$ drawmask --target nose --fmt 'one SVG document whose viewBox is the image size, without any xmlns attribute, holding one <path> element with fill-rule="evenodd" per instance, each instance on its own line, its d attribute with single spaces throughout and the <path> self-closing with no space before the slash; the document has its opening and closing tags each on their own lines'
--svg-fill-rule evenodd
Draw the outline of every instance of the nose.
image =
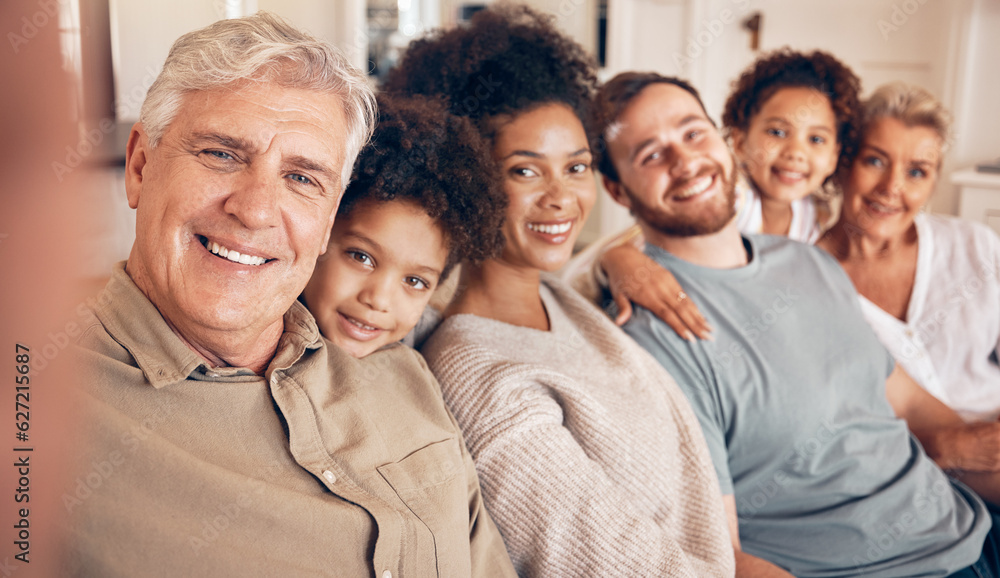
<svg viewBox="0 0 1000 578">
<path fill-rule="evenodd" d="M 245 171 L 234 177 L 232 188 L 224 204 L 225 211 L 238 219 L 246 228 L 254 230 L 268 228 L 277 225 L 279 218 L 278 199 L 281 193 L 281 180 L 274 171 L 269 170 L 265 167 L 254 167 L 249 170 Z"/>
<path fill-rule="evenodd" d="M 559 209 L 563 208 L 571 204 L 574 195 L 572 190 L 563 179 L 558 176 L 553 176 L 547 180 L 545 194 L 543 198 L 543 206 Z"/>
<path fill-rule="evenodd" d="M 695 151 L 689 149 L 683 146 L 675 146 L 670 152 L 673 154 L 670 165 L 670 174 L 672 178 L 681 179 L 691 177 L 697 174 L 698 166 L 698 156 Z"/>
<path fill-rule="evenodd" d="M 891 167 L 885 174 L 880 191 L 884 194 L 890 196 L 900 195 L 904 192 L 906 179 L 905 170 L 903 166 L 896 164 Z"/>
<path fill-rule="evenodd" d="M 385 312 L 389 310 L 392 290 L 394 282 L 391 276 L 377 271 L 368 276 L 367 280 L 358 296 L 358 300 L 366 306 L 376 311 Z"/>
<path fill-rule="evenodd" d="M 785 142 L 782 151 L 782 156 L 786 159 L 800 161 L 805 159 L 805 144 L 800 138 L 788 138 Z"/>
</svg>

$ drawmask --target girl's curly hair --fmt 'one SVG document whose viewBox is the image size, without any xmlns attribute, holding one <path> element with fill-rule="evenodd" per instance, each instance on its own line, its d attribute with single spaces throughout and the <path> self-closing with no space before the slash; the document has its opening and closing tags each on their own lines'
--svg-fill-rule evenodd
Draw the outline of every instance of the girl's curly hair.
<svg viewBox="0 0 1000 578">
<path fill-rule="evenodd" d="M 448 113 L 441 103 L 424 98 L 403 98 L 378 95 L 379 118 L 371 142 L 361 152 L 354 168 L 354 178 L 343 195 L 337 218 L 345 218 L 359 203 L 403 200 L 415 203 L 440 225 L 449 246 L 449 254 L 442 280 L 456 263 L 467 259 L 477 262 L 499 255 L 505 239 L 500 231 L 508 200 L 500 185 L 499 169 L 493 161 L 488 147 L 469 120 Z"/>
<path fill-rule="evenodd" d="M 495 133 L 497 117 L 515 115 L 555 101 L 570 106 L 587 129 L 591 101 L 597 82 L 594 62 L 577 43 L 557 30 L 551 16 L 543 15 L 523 5 L 500 4 L 477 12 L 468 25 L 445 31 L 439 30 L 410 44 L 397 66 L 388 73 L 384 91 L 444 98 L 451 113 L 473 119 L 485 137 L 491 140 Z"/>
<path fill-rule="evenodd" d="M 857 146 L 858 129 L 860 81 L 853 71 L 830 54 L 822 51 L 807 53 L 797 52 L 786 47 L 762 56 L 743 72 L 733 84 L 733 88 L 725 104 L 722 123 L 728 133 L 734 128 L 744 132 L 748 130 L 752 118 L 758 113 L 769 98 L 782 88 L 799 87 L 814 89 L 828 97 L 837 122 L 837 140 L 841 147 L 838 163 L 842 168 L 852 159 Z"/>
</svg>

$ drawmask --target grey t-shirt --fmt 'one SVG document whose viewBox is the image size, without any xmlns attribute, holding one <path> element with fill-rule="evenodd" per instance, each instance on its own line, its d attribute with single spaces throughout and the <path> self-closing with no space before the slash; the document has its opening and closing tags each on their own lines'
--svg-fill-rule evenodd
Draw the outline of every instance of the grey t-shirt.
<svg viewBox="0 0 1000 578">
<path fill-rule="evenodd" d="M 743 239 L 751 262 L 745 267 L 723 270 L 694 266 L 650 244 L 646 253 L 674 274 L 714 328 L 714 341 L 686 342 L 647 310 L 639 308 L 624 329 L 664 365 L 688 396 L 701 423 L 724 494 L 735 495 L 743 550 L 786 568 L 797 576 L 945 576 L 977 561 L 991 523 L 984 504 L 967 487 L 953 482 L 931 461 L 886 400 L 885 381 L 895 364 L 862 317 L 853 285 L 835 260 L 819 249 L 778 237 L 752 235 Z"/>
</svg>

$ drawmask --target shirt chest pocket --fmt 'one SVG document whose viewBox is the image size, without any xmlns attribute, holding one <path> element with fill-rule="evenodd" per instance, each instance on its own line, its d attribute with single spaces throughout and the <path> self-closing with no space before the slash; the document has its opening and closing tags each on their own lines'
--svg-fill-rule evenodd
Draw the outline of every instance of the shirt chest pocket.
<svg viewBox="0 0 1000 578">
<path fill-rule="evenodd" d="M 377 470 L 408 508 L 431 532 L 439 576 L 460 576 L 469 574 L 470 529 L 469 490 L 458 439 L 450 439 L 429 445 L 412 453 L 398 462 L 379 466 Z"/>
</svg>

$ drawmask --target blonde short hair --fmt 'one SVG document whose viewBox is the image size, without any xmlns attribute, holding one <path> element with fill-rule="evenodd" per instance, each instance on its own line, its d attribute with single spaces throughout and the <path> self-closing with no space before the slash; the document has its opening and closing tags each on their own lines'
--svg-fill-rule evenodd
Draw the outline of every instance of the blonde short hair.
<svg viewBox="0 0 1000 578">
<path fill-rule="evenodd" d="M 360 150 L 370 139 L 375 122 L 376 108 L 374 93 L 365 75 L 350 64 L 344 55 L 330 43 L 318 40 L 294 27 L 278 16 L 265 12 L 260 12 L 252 16 L 236 19 L 223 20 L 184 35 L 174 43 L 159 75 L 150 88 L 140 111 L 140 117 L 151 147 L 155 147 L 177 114 L 184 96 L 192 92 L 218 89 L 240 81 L 274 82 L 287 87 L 320 91 L 339 96 L 342 102 L 348 126 L 348 134 L 341 183 L 344 188 L 349 182 L 354 162 Z"/>
<path fill-rule="evenodd" d="M 920 87 L 900 82 L 894 82 L 880 86 L 863 104 L 862 115 L 862 136 L 872 122 L 881 118 L 893 118 L 910 127 L 918 126 L 930 128 L 940 137 L 943 151 L 949 146 L 952 117 L 945 107 L 928 91 Z"/>
</svg>

